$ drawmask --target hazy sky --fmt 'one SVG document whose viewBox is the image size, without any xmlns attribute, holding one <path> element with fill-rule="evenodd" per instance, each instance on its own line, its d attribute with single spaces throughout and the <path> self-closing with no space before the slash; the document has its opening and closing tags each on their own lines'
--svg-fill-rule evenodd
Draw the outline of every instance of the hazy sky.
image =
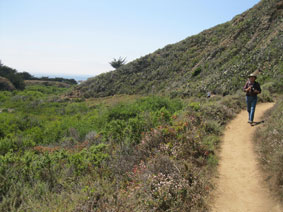
<svg viewBox="0 0 283 212">
<path fill-rule="evenodd" d="M 59 75 L 94 75 L 114 69 L 108 64 L 113 58 L 126 57 L 128 62 L 152 52 L 169 44 L 174 43 L 221 23 L 231 20 L 234 16 L 243 12 L 255 5 L 260 0 L 0 0 L 0 60 L 6 65 L 21 71 L 26 71 L 32 74 Z"/>
</svg>

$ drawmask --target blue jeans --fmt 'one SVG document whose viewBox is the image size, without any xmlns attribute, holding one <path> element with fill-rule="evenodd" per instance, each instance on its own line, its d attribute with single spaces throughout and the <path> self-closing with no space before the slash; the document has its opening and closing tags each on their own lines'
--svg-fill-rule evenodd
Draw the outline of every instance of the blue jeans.
<svg viewBox="0 0 283 212">
<path fill-rule="evenodd" d="M 257 100 L 257 96 L 246 96 L 247 110 L 249 114 L 249 121 L 253 121 L 254 117 L 255 111 Z"/>
</svg>

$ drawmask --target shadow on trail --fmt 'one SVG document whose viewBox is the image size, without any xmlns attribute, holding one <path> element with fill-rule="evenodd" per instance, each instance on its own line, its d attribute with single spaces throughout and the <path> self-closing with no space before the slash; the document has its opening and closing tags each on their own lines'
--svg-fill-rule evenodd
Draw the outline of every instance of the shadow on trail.
<svg viewBox="0 0 283 212">
<path fill-rule="evenodd" d="M 253 126 L 254 126 L 264 123 L 264 120 L 258 122 L 254 122 L 250 125 Z"/>
</svg>

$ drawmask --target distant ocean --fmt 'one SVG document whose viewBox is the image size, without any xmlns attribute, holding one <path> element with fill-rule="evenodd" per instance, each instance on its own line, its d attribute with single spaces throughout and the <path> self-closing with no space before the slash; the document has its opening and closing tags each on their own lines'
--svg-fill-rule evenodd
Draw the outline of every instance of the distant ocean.
<svg viewBox="0 0 283 212">
<path fill-rule="evenodd" d="M 70 75 L 60 74 L 56 75 L 48 74 L 31 74 L 35 77 L 41 78 L 39 77 L 57 78 L 55 77 L 70 79 L 75 79 L 77 81 L 84 81 L 91 77 L 94 77 L 94 75 Z"/>
</svg>

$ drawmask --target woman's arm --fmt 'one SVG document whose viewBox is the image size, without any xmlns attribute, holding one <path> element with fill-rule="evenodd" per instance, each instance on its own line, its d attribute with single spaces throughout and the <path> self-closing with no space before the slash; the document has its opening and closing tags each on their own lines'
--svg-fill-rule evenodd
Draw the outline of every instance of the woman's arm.
<svg viewBox="0 0 283 212">
<path fill-rule="evenodd" d="M 246 93 L 251 91 L 252 87 L 251 85 L 250 87 L 248 82 L 247 82 L 244 87 L 243 89 L 245 93 L 246 91 Z"/>
</svg>

